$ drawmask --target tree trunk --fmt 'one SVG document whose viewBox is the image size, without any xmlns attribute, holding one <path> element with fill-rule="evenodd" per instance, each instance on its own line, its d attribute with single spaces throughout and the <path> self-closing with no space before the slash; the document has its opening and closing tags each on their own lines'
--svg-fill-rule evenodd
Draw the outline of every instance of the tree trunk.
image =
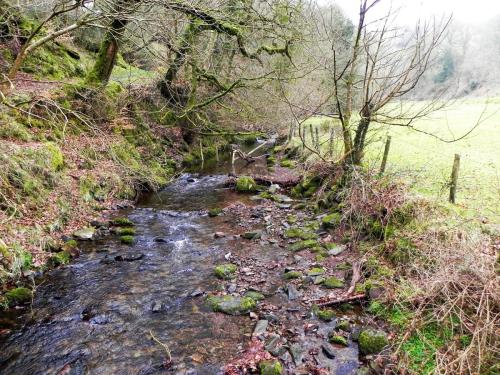
<svg viewBox="0 0 500 375">
<path fill-rule="evenodd" d="M 365 142 L 367 133 L 370 123 L 371 118 L 370 114 L 368 110 L 362 110 L 362 117 L 357 127 L 353 147 L 352 156 L 351 160 L 353 165 L 360 165 L 362 161 L 365 146 Z"/>
<path fill-rule="evenodd" d="M 100 85 L 105 86 L 109 80 L 116 61 L 119 48 L 119 40 L 122 36 L 128 22 L 127 20 L 115 19 L 111 24 L 108 31 L 106 33 L 102 42 L 92 70 L 87 77 L 87 82 Z"/>
<path fill-rule="evenodd" d="M 159 82 L 158 87 L 163 97 L 174 102 L 179 102 L 179 96 L 172 87 L 172 84 L 176 78 L 178 73 L 184 64 L 187 56 L 190 52 L 193 46 L 194 41 L 200 29 L 195 20 L 191 20 L 185 29 L 181 37 L 180 45 L 176 51 L 169 67 L 162 80 Z"/>
</svg>

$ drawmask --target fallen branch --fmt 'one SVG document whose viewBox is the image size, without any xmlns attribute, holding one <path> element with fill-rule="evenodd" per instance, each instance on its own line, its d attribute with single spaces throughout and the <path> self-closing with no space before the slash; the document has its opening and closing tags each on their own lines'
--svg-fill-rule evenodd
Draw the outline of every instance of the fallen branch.
<svg viewBox="0 0 500 375">
<path fill-rule="evenodd" d="M 155 337 L 151 330 L 149 330 L 149 333 L 151 337 L 153 340 L 164 348 L 168 356 L 168 359 L 165 364 L 165 367 L 170 367 L 172 363 L 172 358 L 171 353 L 167 345 L 167 344 L 162 343 L 159 339 Z"/>
<path fill-rule="evenodd" d="M 315 304 L 320 307 L 330 306 L 342 303 L 351 302 L 365 299 L 367 297 L 365 293 L 360 293 L 362 294 L 358 294 L 350 296 L 346 294 L 334 299 L 328 300 L 321 299 L 314 301 Z"/>
<path fill-rule="evenodd" d="M 346 294 L 347 296 L 352 295 L 352 294 L 355 290 L 356 285 L 359 280 L 360 280 L 361 276 L 361 269 L 364 262 L 363 258 L 362 260 L 355 262 L 354 263 L 352 267 L 353 275 L 351 281 L 350 286 Z"/>
</svg>

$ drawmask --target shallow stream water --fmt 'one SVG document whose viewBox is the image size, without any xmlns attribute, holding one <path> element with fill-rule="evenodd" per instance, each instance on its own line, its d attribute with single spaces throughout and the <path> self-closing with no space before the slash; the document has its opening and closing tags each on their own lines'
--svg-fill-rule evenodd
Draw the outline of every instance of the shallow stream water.
<svg viewBox="0 0 500 375">
<path fill-rule="evenodd" d="M 201 174 L 185 174 L 161 192 L 146 196 L 136 208 L 121 212 L 119 216 L 126 216 L 136 224 L 136 243 L 132 245 L 121 244 L 116 236 L 110 235 L 93 242 L 83 244 L 81 256 L 68 265 L 50 271 L 37 286 L 34 301 L 30 311 L 18 318 L 23 324 L 6 337 L 0 337 L 0 373 L 12 375 L 59 374 L 164 374 L 168 349 L 175 365 L 169 371 L 179 374 L 221 374 L 223 365 L 238 354 L 249 340 L 255 323 L 246 316 L 230 316 L 210 312 L 206 306 L 202 294 L 216 290 L 219 284 L 213 273 L 214 264 L 224 262 L 225 253 L 242 251 L 234 238 L 213 238 L 216 231 L 231 232 L 238 224 L 238 217 L 210 218 L 205 214 L 207 209 L 226 206 L 240 202 L 250 205 L 255 204 L 246 196 L 239 195 L 223 187 L 230 165 L 223 162 L 208 166 Z M 357 352 L 346 348 L 348 355 L 346 369 L 337 373 L 349 373 L 357 367 Z M 268 261 L 277 261 L 284 258 L 283 252 L 269 246 L 265 255 Z M 250 166 L 238 165 L 238 173 L 248 173 L 244 168 L 260 169 L 266 167 L 258 163 Z M 285 301 L 281 296 L 272 297 L 280 303 Z M 304 324 L 297 315 L 297 326 Z"/>
</svg>

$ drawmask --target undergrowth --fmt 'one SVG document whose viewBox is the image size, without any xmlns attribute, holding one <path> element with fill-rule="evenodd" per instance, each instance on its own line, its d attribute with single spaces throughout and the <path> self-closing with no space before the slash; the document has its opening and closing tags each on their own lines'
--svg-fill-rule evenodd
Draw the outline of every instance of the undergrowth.
<svg viewBox="0 0 500 375">
<path fill-rule="evenodd" d="M 349 239 L 360 252 L 363 278 L 355 289 L 368 292 L 373 288 L 383 288 L 384 292 L 372 299 L 367 311 L 391 324 L 398 334 L 393 344 L 393 353 L 399 357 L 399 371 L 414 374 L 498 374 L 497 358 L 499 353 L 498 338 L 500 303 L 498 276 L 494 268 L 499 266 L 495 250 L 498 239 L 482 232 L 480 223 L 465 221 L 446 205 L 434 203 L 426 199 L 409 194 L 409 187 L 391 177 L 380 176 L 363 169 L 353 169 L 342 181 L 325 178 L 322 186 L 317 188 L 316 201 L 331 212 L 339 212 L 342 218 L 336 229 L 339 235 Z"/>
</svg>

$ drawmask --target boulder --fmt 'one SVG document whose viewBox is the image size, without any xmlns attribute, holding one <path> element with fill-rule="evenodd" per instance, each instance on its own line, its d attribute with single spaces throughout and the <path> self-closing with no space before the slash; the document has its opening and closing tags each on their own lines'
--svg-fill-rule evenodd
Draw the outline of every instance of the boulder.
<svg viewBox="0 0 500 375">
<path fill-rule="evenodd" d="M 86 227 L 88 228 L 83 228 L 78 230 L 73 233 L 73 237 L 79 240 L 92 240 L 95 234 L 95 228 L 91 227 Z"/>
<path fill-rule="evenodd" d="M 360 350 L 362 354 L 376 354 L 383 351 L 381 350 L 389 344 L 387 336 L 385 332 L 379 330 L 371 329 L 363 329 L 360 333 L 358 340 Z"/>
<path fill-rule="evenodd" d="M 256 302 L 252 298 L 246 297 L 236 297 L 228 295 L 224 296 L 210 296 L 206 299 L 208 303 L 214 312 L 221 312 L 230 315 L 240 315 L 248 313 L 256 307 Z"/>
</svg>

